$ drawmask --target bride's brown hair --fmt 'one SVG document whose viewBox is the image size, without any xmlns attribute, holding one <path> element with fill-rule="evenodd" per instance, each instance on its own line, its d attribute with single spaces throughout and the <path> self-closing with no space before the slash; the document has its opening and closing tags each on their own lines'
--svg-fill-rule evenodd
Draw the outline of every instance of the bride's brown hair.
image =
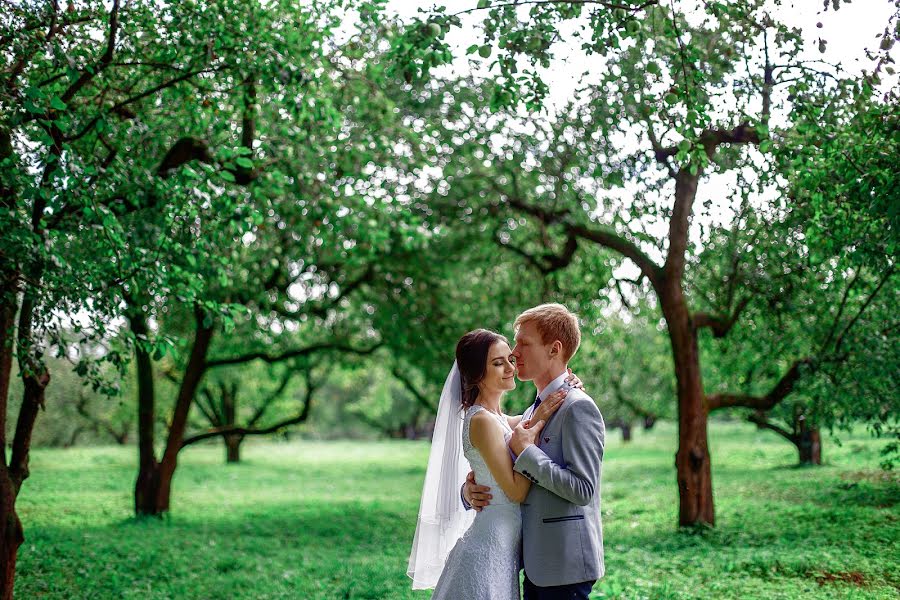
<svg viewBox="0 0 900 600">
<path fill-rule="evenodd" d="M 489 350 L 496 343 L 501 341 L 508 344 L 508 340 L 503 336 L 495 332 L 485 329 L 476 329 L 464 335 L 459 341 L 456 348 L 456 360 L 461 379 L 462 403 L 463 410 L 472 406 L 477 400 L 479 393 L 478 385 L 485 376 Z"/>
</svg>

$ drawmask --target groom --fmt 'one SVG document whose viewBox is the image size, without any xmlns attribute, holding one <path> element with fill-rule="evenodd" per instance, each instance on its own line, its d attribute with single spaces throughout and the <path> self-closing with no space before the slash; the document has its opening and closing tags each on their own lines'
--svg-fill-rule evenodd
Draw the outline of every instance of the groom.
<svg viewBox="0 0 900 600">
<path fill-rule="evenodd" d="M 580 332 L 576 316 L 560 304 L 543 304 L 523 312 L 515 321 L 515 346 L 513 350 L 520 381 L 534 381 L 537 392 L 535 404 L 526 411 L 509 442 L 510 452 L 515 455 L 514 469 L 532 481 L 532 487 L 522 507 L 524 582 L 524 600 L 588 599 L 593 584 L 604 574 L 603 549 L 600 506 L 600 477 L 605 438 L 605 424 L 595 402 L 580 389 L 570 390 L 561 407 L 549 418 L 542 431 L 531 427 L 528 421 L 542 400 L 565 384 L 567 364 L 580 345 Z M 471 473 L 462 490 L 466 506 L 479 510 L 490 503 L 489 487 L 477 485 Z"/>
</svg>

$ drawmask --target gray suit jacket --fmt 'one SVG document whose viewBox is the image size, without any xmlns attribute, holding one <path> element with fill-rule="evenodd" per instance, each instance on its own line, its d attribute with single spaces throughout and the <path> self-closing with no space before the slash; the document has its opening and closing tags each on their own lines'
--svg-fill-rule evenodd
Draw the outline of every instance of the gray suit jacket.
<svg viewBox="0 0 900 600">
<path fill-rule="evenodd" d="M 605 442 L 605 424 L 595 402 L 580 389 L 570 391 L 563 404 L 549 420 L 540 434 L 540 445 L 527 447 L 516 460 L 514 469 L 530 479 L 533 485 L 522 507 L 523 527 L 523 557 L 525 573 L 533 583 L 542 587 L 572 584 L 602 578 L 604 570 L 600 496 L 602 460 Z M 523 418 L 532 416 L 529 408 Z"/>
</svg>

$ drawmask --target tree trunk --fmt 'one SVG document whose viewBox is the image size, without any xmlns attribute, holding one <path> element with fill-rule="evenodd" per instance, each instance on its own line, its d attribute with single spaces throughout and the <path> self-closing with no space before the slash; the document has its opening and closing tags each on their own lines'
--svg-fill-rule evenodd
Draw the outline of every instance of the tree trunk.
<svg viewBox="0 0 900 600">
<path fill-rule="evenodd" d="M 645 416 L 643 420 L 643 429 L 646 431 L 652 430 L 656 422 L 656 417 L 652 416 Z"/>
<path fill-rule="evenodd" d="M 675 177 L 675 197 L 669 229 L 669 248 L 662 276 L 658 278 L 655 287 L 668 328 L 673 357 L 677 386 L 679 433 L 679 446 L 676 455 L 676 464 L 679 495 L 679 526 L 714 525 L 714 512 L 707 430 L 708 416 L 702 382 L 697 335 L 683 291 L 683 285 L 686 263 L 685 257 L 689 242 L 690 217 L 697 189 L 699 172 L 693 174 L 682 168 Z"/>
<path fill-rule="evenodd" d="M 142 345 L 136 344 L 135 349 L 138 386 L 138 437 L 139 467 L 134 494 L 135 514 L 140 515 L 157 515 L 156 500 L 158 485 L 158 464 L 154 454 L 155 430 L 155 394 L 152 363 L 150 355 Z M 145 317 L 137 306 L 133 305 L 128 314 L 129 323 L 133 334 L 139 339 L 147 339 L 149 331 Z"/>
<path fill-rule="evenodd" d="M 206 369 L 206 358 L 213 332 L 212 324 L 207 326 L 202 311 L 197 308 L 195 315 L 197 326 L 195 338 L 178 394 L 172 417 L 166 446 L 162 459 L 159 463 L 155 510 L 157 515 L 168 512 L 170 506 L 171 484 L 177 465 L 177 457 L 182 445 L 189 412 L 195 395 Z"/>
<path fill-rule="evenodd" d="M 22 524 L 16 512 L 16 492 L 6 464 L 6 413 L 12 369 L 12 363 L 14 331 L 13 325 L 16 315 L 16 297 L 14 287 L 5 283 L 0 293 L 0 459 L 0 535 L 0 600 L 12 600 L 13 583 L 16 572 L 16 557 L 24 539 Z"/>
<path fill-rule="evenodd" d="M 630 442 L 632 438 L 632 427 L 630 422 L 623 421 L 620 424 L 622 434 L 622 438 L 623 442 Z"/>
<path fill-rule="evenodd" d="M 3 452 L 4 461 L 0 470 L 0 560 L 0 600 L 12 600 L 17 550 L 24 540 L 22 524 L 17 515 L 15 508 L 16 499 L 22 484 L 29 475 L 28 465 L 32 433 L 39 410 L 44 406 L 45 391 L 50 379 L 49 372 L 37 361 L 30 364 L 28 370 L 23 372 L 24 393 L 17 420 L 8 468 L 5 461 L 5 445 Z M 20 334 L 23 329 L 20 324 Z M 25 302 L 22 310 L 26 309 Z"/>
<path fill-rule="evenodd" d="M 222 410 L 225 421 L 222 425 L 229 427 L 235 427 L 237 414 L 237 384 L 233 383 L 231 386 L 221 385 L 222 401 Z M 224 435 L 223 439 L 226 449 L 226 463 L 240 463 L 240 446 L 243 440 L 243 435 Z"/>
<path fill-rule="evenodd" d="M 0 600 L 12 600 L 16 561 L 18 548 L 24 542 L 23 528 L 15 509 L 16 490 L 5 464 L 0 464 Z"/>
<path fill-rule="evenodd" d="M 226 449 L 226 463 L 240 463 L 240 446 L 243 440 L 243 435 L 225 435 L 223 438 Z"/>
<path fill-rule="evenodd" d="M 0 459 L 0 536 L 0 600 L 12 600 L 17 550 L 24 540 L 22 525 L 15 510 L 16 491 L 7 466 L 6 435 L 6 425 L 9 389 L 11 381 L 11 369 L 14 350 L 14 325 L 17 308 L 17 299 L 13 278 L 8 273 L 4 273 L 3 285 L 0 289 Z"/>
<path fill-rule="evenodd" d="M 195 312 L 197 329 L 189 360 L 179 390 L 169 429 L 169 435 L 162 460 L 157 462 L 153 451 L 154 399 L 152 364 L 149 354 L 139 346 L 136 347 L 139 387 L 139 470 L 135 488 L 135 511 L 137 515 L 160 516 L 169 510 L 172 480 L 177 464 L 177 454 L 180 449 L 192 401 L 206 368 L 206 356 L 210 344 L 213 328 L 205 325 L 202 312 L 198 308 Z M 134 334 L 147 336 L 146 318 L 135 309 L 129 317 Z"/>
<path fill-rule="evenodd" d="M 701 375 L 696 331 L 693 326 L 679 286 L 671 286 L 661 303 L 668 325 L 673 354 L 677 387 L 679 430 L 679 446 L 676 455 L 676 464 L 679 495 L 679 526 L 715 525 L 711 477 L 711 463 L 708 445 L 707 418 Z"/>
<path fill-rule="evenodd" d="M 821 465 L 821 440 L 819 428 L 807 428 L 804 423 L 800 429 L 795 442 L 799 452 L 799 462 L 803 465 Z"/>
<path fill-rule="evenodd" d="M 6 465 L 6 430 L 9 390 L 11 382 L 12 373 L 11 369 L 14 352 L 15 328 L 15 318 L 18 307 L 15 285 L 15 281 L 11 273 L 0 272 L 0 277 L 4 277 L 0 291 L 0 454 L 4 465 Z"/>
</svg>

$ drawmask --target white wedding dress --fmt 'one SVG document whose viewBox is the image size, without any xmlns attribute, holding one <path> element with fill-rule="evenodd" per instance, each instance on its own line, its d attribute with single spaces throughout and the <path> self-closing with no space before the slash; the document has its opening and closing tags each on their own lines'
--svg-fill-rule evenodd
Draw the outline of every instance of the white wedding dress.
<svg viewBox="0 0 900 600">
<path fill-rule="evenodd" d="M 491 488 L 492 498 L 489 505 L 476 514 L 473 522 L 450 552 L 432 596 L 432 600 L 519 600 L 519 570 L 522 532 L 520 505 L 511 501 L 503 492 L 490 472 L 484 460 L 469 438 L 469 427 L 472 416 L 485 408 L 475 405 L 467 409 L 464 419 L 462 435 L 463 452 L 474 472 L 476 481 Z M 507 442 L 512 432 L 505 418 L 489 412 L 502 425 Z"/>
</svg>

